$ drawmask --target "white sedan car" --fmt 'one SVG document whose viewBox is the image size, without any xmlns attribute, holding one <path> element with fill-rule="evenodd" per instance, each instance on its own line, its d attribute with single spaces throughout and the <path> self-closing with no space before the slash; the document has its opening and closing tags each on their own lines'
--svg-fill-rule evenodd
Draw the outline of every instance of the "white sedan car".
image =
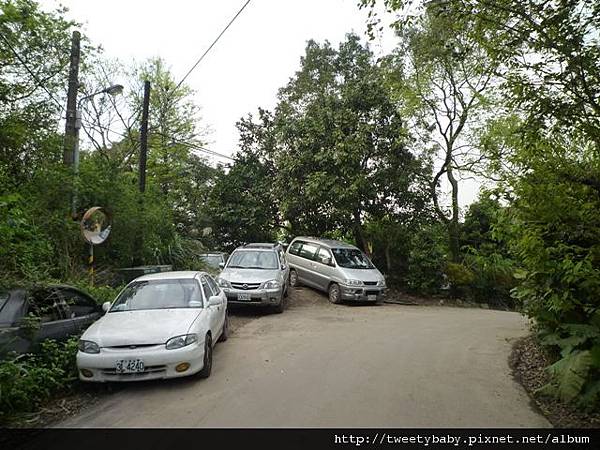
<svg viewBox="0 0 600 450">
<path fill-rule="evenodd" d="M 213 342 L 226 340 L 228 331 L 227 298 L 212 277 L 207 272 L 184 272 L 168 272 L 142 276 L 129 283 L 112 304 L 108 302 L 103 305 L 106 314 L 87 329 L 80 339 L 77 363 L 80 380 L 95 382 L 142 380 L 178 377 L 196 374 L 204 379 L 211 374 Z"/>
</svg>

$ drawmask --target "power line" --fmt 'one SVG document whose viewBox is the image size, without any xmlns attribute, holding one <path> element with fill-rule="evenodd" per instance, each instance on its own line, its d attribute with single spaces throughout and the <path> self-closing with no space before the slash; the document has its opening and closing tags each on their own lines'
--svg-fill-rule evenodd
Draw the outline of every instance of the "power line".
<svg viewBox="0 0 600 450">
<path fill-rule="evenodd" d="M 154 134 L 162 136 L 171 139 L 172 143 L 181 145 L 218 157 L 226 159 L 233 161 L 236 161 L 236 159 L 230 156 L 208 149 L 197 144 L 177 140 L 160 132 L 150 131 L 150 135 Z M 108 133 L 113 133 L 117 135 L 127 139 L 131 139 L 131 134 L 124 134 L 120 132 L 112 130 L 108 127 L 106 127 L 100 124 L 95 124 L 85 119 L 81 120 L 92 128 L 96 127 Z"/>
<path fill-rule="evenodd" d="M 61 104 L 47 88 L 39 79 L 36 74 L 32 71 L 24 60 L 14 48 L 3 34 L 0 34 L 0 37 L 18 60 L 32 77 L 39 87 L 43 88 L 54 102 L 58 105 L 61 111 L 65 109 Z"/>
<path fill-rule="evenodd" d="M 186 146 L 190 148 L 205 152 L 206 153 L 233 161 L 236 161 L 236 159 L 232 157 L 206 148 L 199 145 L 183 141 L 177 140 L 163 133 L 155 131 L 151 131 L 151 133 L 170 139 L 172 143 Z"/>
<path fill-rule="evenodd" d="M 221 37 L 227 30 L 237 18 L 250 2 L 252 0 L 247 0 L 237 13 L 226 26 L 212 43 L 208 48 L 200 57 L 192 67 L 175 87 L 174 92 L 178 89 L 185 80 L 198 65 L 210 51 L 219 40 Z"/>
</svg>

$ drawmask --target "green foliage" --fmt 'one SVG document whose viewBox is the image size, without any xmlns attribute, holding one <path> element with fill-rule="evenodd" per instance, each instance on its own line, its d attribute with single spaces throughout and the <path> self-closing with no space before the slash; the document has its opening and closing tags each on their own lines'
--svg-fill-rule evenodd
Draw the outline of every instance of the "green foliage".
<svg viewBox="0 0 600 450">
<path fill-rule="evenodd" d="M 74 337 L 64 343 L 59 343 L 50 340 L 42 342 L 39 353 L 13 356 L 0 361 L 0 423 L 4 423 L 18 414 L 35 411 L 38 407 L 58 392 L 69 388 L 77 376 L 75 358 L 78 338 Z"/>
<path fill-rule="evenodd" d="M 208 211 L 212 221 L 212 238 L 220 248 L 230 251 L 240 245 L 252 242 L 271 242 L 276 239 L 274 228 L 279 223 L 277 205 L 272 194 L 273 170 L 255 154 L 250 152 L 238 153 L 235 163 L 229 167 L 228 171 L 221 174 L 217 179 L 211 191 L 208 201 Z M 244 128 L 244 120 L 239 126 Z"/>
<path fill-rule="evenodd" d="M 475 278 L 475 274 L 467 267 L 465 265 L 456 263 L 448 262 L 446 265 L 445 272 L 447 276 L 450 283 L 458 287 L 464 287 L 469 285 L 474 282 Z"/>
<path fill-rule="evenodd" d="M 445 229 L 441 223 L 434 223 L 428 226 L 425 226 L 411 236 L 410 243 L 410 248 L 408 258 L 408 270 L 405 279 L 405 284 L 409 290 L 421 293 L 430 294 L 440 293 L 445 284 L 445 277 L 444 270 L 447 262 L 448 244 L 446 237 Z"/>
<path fill-rule="evenodd" d="M 0 195 L 0 271 L 7 276 L 28 276 L 38 271 L 44 273 L 48 271 L 50 265 L 51 245 L 44 233 L 36 224 L 36 219 L 28 208 L 25 201 L 21 195 L 17 193 Z"/>
<path fill-rule="evenodd" d="M 482 192 L 478 201 L 470 205 L 461 228 L 461 237 L 462 263 L 473 273 L 473 278 L 467 286 L 463 286 L 465 295 L 475 301 L 497 306 L 513 308 L 514 304 L 510 293 L 517 283 L 514 275 L 516 264 L 510 253 L 501 231 L 508 208 L 502 207 L 492 192 Z"/>
<path fill-rule="evenodd" d="M 260 122 L 246 127 L 254 138 L 254 150 L 272 170 L 272 191 L 279 207 L 283 222 L 292 234 L 320 235 L 339 230 L 341 234 L 351 233 L 357 245 L 366 249 L 365 222 L 388 218 L 399 223 L 406 223 L 420 213 L 420 207 L 428 201 L 426 181 L 430 166 L 408 150 L 406 128 L 385 81 L 386 72 L 375 60 L 373 53 L 354 35 L 348 35 L 338 48 L 310 41 L 301 60 L 301 68 L 279 92 L 277 106 L 272 114 L 261 111 Z"/>
</svg>

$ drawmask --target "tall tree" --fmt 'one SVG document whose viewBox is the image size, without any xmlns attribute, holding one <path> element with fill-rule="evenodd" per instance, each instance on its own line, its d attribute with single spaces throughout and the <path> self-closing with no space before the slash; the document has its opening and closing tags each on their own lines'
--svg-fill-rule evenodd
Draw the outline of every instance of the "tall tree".
<svg viewBox="0 0 600 450">
<path fill-rule="evenodd" d="M 404 106 L 405 115 L 411 118 L 411 128 L 421 145 L 428 147 L 441 161 L 436 164 L 437 168 L 431 182 L 431 195 L 436 213 L 448 229 L 450 255 L 453 262 L 460 262 L 459 230 L 460 214 L 459 196 L 461 173 L 475 171 L 482 156 L 478 149 L 477 131 L 490 114 L 493 96 L 491 92 L 494 78 L 495 65 L 482 48 L 465 33 L 450 17 L 439 14 L 435 9 L 427 9 L 420 18 L 398 29 L 400 44 L 390 64 L 396 88 Z M 440 199 L 440 190 L 445 177 L 450 188 L 450 207 L 446 207 Z"/>
<path fill-rule="evenodd" d="M 46 12 L 40 9 L 36 1 L 29 0 L 0 0 L 0 170 L 7 175 L 6 181 L 14 187 L 30 177 L 34 168 L 59 156 L 46 151 L 58 137 L 56 131 L 62 100 L 63 87 L 68 60 L 68 53 L 63 50 L 69 47 L 70 29 L 74 23 L 64 18 L 64 10 Z"/>
<path fill-rule="evenodd" d="M 269 143 L 270 157 L 277 168 L 274 184 L 277 195 L 280 200 L 283 217 L 290 223 L 294 234 L 307 233 L 319 235 L 334 230 L 353 233 L 356 243 L 364 249 L 368 249 L 364 228 L 367 217 L 380 218 L 387 215 L 396 218 L 405 217 L 414 212 L 414 204 L 425 195 L 422 182 L 428 171 L 427 164 L 409 151 L 406 146 L 407 136 L 405 126 L 385 82 L 385 72 L 374 60 L 372 52 L 354 35 L 348 35 L 336 50 L 328 43 L 320 45 L 311 40 L 301 61 L 301 68 L 279 94 L 279 102 L 273 116 L 274 143 Z"/>
</svg>

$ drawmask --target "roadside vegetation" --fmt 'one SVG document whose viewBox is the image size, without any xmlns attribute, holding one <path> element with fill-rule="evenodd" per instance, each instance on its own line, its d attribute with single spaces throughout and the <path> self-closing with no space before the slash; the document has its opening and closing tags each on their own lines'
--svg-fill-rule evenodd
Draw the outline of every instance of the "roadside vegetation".
<svg viewBox="0 0 600 450">
<path fill-rule="evenodd" d="M 548 354 L 548 382 L 536 392 L 585 409 L 598 410 L 600 399 L 600 8 L 592 1 L 499 0 L 494 2 L 449 0 L 435 2 L 361 0 L 359 6 L 370 11 L 367 27 L 373 35 L 390 19 L 398 38 L 397 51 L 377 58 L 365 40 L 351 33 L 338 45 L 310 40 L 297 70 L 279 91 L 274 109 L 259 108 L 239 120 L 240 143 L 230 163 L 214 165 L 203 150 L 209 136 L 189 87 L 178 85 L 166 61 L 156 59 L 128 64 L 106 58 L 97 44 L 84 39 L 81 96 L 118 81 L 127 86 L 122 97 L 99 96 L 83 106 L 81 164 L 77 178 L 62 162 L 64 110 L 70 34 L 75 25 L 66 11 L 43 12 L 34 0 L 0 0 L 0 199 L 0 287 L 57 281 L 78 285 L 102 302 L 113 299 L 118 283 L 115 269 L 144 264 L 170 264 L 176 269 L 202 268 L 198 255 L 207 250 L 230 251 L 242 242 L 288 241 L 296 235 L 322 236 L 351 241 L 369 254 L 393 288 L 415 294 L 448 296 L 520 311 L 531 318 L 538 341 Z M 35 355 L 12 357 L 0 362 L 0 419 L 18 411 L 30 411 L 74 381 L 74 341 L 63 344 L 48 343 Z M 113 217 L 110 239 L 96 247 L 97 287 L 90 287 L 86 278 L 87 247 L 81 239 L 78 222 L 86 208 L 100 205 Z M 139 123 L 143 80 L 152 81 L 146 192 L 138 192 Z M 460 206 L 466 179 L 475 179 L 482 187 L 478 200 L 465 208 Z M 78 207 L 75 219 L 71 215 L 70 200 L 76 188 Z M 15 55 L 27 55 L 25 64 Z"/>
</svg>

